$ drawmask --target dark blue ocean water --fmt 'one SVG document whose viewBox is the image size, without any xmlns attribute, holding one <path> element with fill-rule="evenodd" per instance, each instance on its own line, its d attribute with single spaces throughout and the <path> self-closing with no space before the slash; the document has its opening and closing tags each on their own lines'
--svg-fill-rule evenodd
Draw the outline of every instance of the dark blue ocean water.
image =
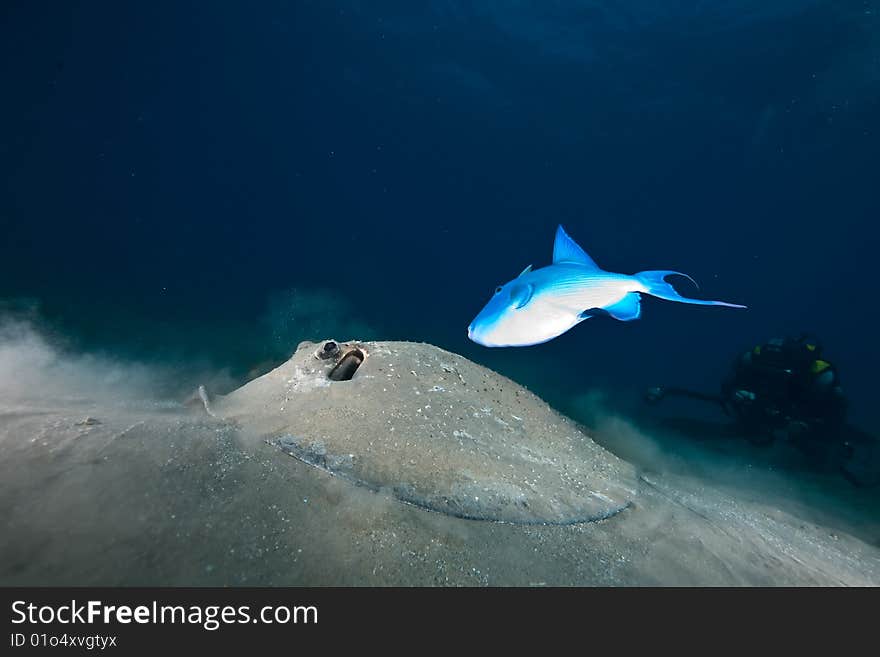
<svg viewBox="0 0 880 657">
<path fill-rule="evenodd" d="M 838 365 L 856 419 L 874 423 L 878 368 L 876 259 L 880 195 L 880 5 L 875 1 L 576 1 L 566 2 L 3 2 L 0 11 L 0 300 L 38 308 L 39 320 L 74 347 L 148 361 L 204 359 L 243 375 L 256 364 L 288 355 L 302 338 L 371 338 L 428 341 L 500 370 L 559 405 L 595 387 L 633 398 L 646 385 L 665 381 L 714 391 L 736 352 L 772 335 L 813 331 Z M 701 282 L 701 296 L 748 304 L 746 312 L 646 300 L 641 322 L 589 321 L 544 346 L 492 351 L 467 341 L 465 328 L 495 288 L 531 264 L 548 264 L 558 222 L 609 271 L 678 268 Z"/>
</svg>

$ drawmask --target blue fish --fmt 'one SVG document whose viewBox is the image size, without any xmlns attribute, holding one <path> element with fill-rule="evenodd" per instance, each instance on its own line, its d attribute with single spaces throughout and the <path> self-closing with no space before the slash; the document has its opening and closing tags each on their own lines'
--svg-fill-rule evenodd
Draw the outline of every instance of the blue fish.
<svg viewBox="0 0 880 657">
<path fill-rule="evenodd" d="M 692 304 L 741 308 L 745 306 L 719 301 L 693 299 L 681 296 L 665 279 L 672 275 L 684 276 L 696 285 L 692 278 L 679 272 L 666 270 L 645 271 L 630 275 L 603 271 L 578 244 L 573 241 L 560 224 L 557 228 L 551 265 L 533 271 L 530 264 L 516 279 L 496 288 L 493 296 L 468 327 L 468 337 L 474 342 L 489 347 L 528 346 L 546 342 L 560 335 L 588 318 L 602 315 L 625 321 L 639 319 L 641 312 L 641 294 L 645 293 L 662 299 Z"/>
</svg>

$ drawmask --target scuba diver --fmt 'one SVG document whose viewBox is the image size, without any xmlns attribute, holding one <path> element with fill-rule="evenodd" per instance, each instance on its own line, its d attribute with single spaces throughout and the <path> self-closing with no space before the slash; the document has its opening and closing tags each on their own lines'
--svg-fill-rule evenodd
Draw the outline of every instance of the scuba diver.
<svg viewBox="0 0 880 657">
<path fill-rule="evenodd" d="M 847 402 L 842 389 L 836 367 L 824 357 L 819 343 L 805 335 L 795 338 L 774 338 L 739 355 L 718 396 L 679 388 L 653 387 L 646 392 L 645 400 L 652 404 L 672 395 L 718 404 L 726 414 L 734 419 L 740 431 L 755 445 L 768 445 L 776 441 L 785 441 L 800 449 L 814 466 L 837 465 L 852 484 L 861 485 L 880 483 L 880 474 L 867 472 L 864 467 L 867 453 L 875 451 L 876 439 L 846 422 Z"/>
</svg>

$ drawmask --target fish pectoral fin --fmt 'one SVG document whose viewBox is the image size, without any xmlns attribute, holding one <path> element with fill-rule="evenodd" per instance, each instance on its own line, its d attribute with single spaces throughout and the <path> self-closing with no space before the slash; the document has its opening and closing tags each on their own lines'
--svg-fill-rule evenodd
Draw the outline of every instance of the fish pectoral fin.
<svg viewBox="0 0 880 657">
<path fill-rule="evenodd" d="M 533 286 L 530 284 L 520 283 L 522 284 L 517 284 L 511 287 L 510 292 L 511 300 L 515 302 L 515 308 L 518 309 L 523 308 L 529 301 L 532 297 L 533 293 Z"/>
<path fill-rule="evenodd" d="M 581 321 L 594 317 L 608 317 L 610 313 L 606 310 L 601 308 L 592 308 L 583 311 L 578 315 L 578 319 Z"/>
<path fill-rule="evenodd" d="M 605 307 L 607 314 L 616 319 L 622 321 L 631 321 L 639 318 L 641 313 L 640 298 L 640 294 L 636 292 L 627 293 L 620 301 Z"/>
</svg>

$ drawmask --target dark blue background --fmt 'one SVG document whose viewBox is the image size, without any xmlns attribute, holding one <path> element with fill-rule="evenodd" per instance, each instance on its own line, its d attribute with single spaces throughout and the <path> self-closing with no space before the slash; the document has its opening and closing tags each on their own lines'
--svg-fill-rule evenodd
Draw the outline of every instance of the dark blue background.
<svg viewBox="0 0 880 657">
<path fill-rule="evenodd" d="M 144 358 L 203 356 L 242 369 L 264 358 L 284 356 L 297 345 L 268 341 L 261 318 L 273 291 L 322 288 L 340 294 L 384 338 L 429 341 L 501 370 L 560 404 L 594 386 L 627 391 L 660 381 L 714 389 L 736 351 L 778 333 L 817 332 L 841 372 L 857 416 L 872 418 L 876 380 L 876 268 L 880 131 L 880 8 L 876 1 L 602 2 L 400 2 L 4 2 L 0 8 L 0 298 L 38 298 L 43 317 L 83 347 Z M 561 222 L 601 265 L 615 272 L 674 267 L 702 283 L 701 296 L 749 304 L 747 312 L 647 301 L 640 322 L 590 321 L 545 346 L 493 352 L 466 341 L 466 326 L 497 284 L 549 261 L 555 225 Z"/>
</svg>

